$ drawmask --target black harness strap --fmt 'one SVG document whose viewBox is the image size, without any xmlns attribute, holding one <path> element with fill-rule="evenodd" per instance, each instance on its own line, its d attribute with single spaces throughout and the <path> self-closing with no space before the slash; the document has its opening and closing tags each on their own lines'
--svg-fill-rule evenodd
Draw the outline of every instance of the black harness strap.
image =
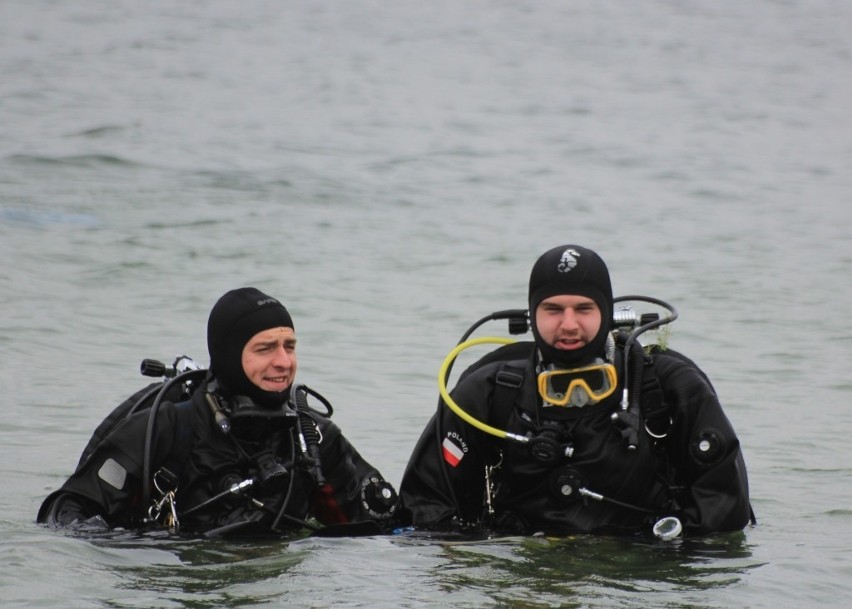
<svg viewBox="0 0 852 609">
<path fill-rule="evenodd" d="M 653 370 L 653 357 L 648 357 L 643 368 L 642 377 L 642 386 L 640 400 L 640 409 L 646 430 L 656 441 L 666 437 L 671 423 L 671 416 L 669 406 L 665 401 L 662 389 L 659 381 Z"/>
<path fill-rule="evenodd" d="M 176 422 L 172 446 L 163 463 L 154 475 L 162 481 L 171 490 L 176 490 L 179 481 L 193 447 L 194 436 L 193 429 L 193 410 L 191 401 L 186 401 L 175 404 Z"/>
<path fill-rule="evenodd" d="M 524 372 L 523 368 L 513 366 L 509 364 L 505 364 L 498 372 L 496 376 L 496 384 L 501 387 L 506 387 L 513 390 L 517 390 L 521 387 L 524 377 Z"/>
<path fill-rule="evenodd" d="M 495 389 L 492 404 L 494 411 L 498 413 L 510 413 L 514 405 L 516 396 L 522 386 L 524 379 L 524 368 L 505 363 L 501 367 L 498 371 L 495 377 Z"/>
<path fill-rule="evenodd" d="M 147 515 L 150 521 L 158 522 L 172 534 L 177 533 L 180 527 L 179 518 L 175 503 L 175 496 L 177 492 L 181 477 L 192 449 L 194 436 L 192 421 L 193 410 L 190 400 L 174 404 L 176 417 L 174 432 L 171 445 L 162 465 L 151 475 L 151 481 L 143 480 L 143 489 L 147 489 L 149 497 L 151 484 L 160 496 L 154 499 L 154 503 L 148 506 L 143 498 L 143 508 L 147 510 Z"/>
</svg>

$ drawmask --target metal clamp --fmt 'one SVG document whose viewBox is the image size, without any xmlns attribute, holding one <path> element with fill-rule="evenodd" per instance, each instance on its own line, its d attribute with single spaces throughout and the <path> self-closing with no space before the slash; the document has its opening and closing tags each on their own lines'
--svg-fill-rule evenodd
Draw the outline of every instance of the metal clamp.
<svg viewBox="0 0 852 609">
<path fill-rule="evenodd" d="M 172 534 L 178 533 L 180 529 L 180 525 L 177 513 L 176 502 L 176 497 L 177 485 L 174 475 L 167 469 L 161 468 L 155 474 L 153 478 L 153 482 L 155 489 L 161 494 L 160 499 L 155 501 L 149 508 L 148 513 L 148 518 L 150 522 L 158 522 Z M 168 490 L 164 490 L 169 487 L 165 485 L 173 486 Z M 168 509 L 165 508 L 168 503 Z"/>
</svg>

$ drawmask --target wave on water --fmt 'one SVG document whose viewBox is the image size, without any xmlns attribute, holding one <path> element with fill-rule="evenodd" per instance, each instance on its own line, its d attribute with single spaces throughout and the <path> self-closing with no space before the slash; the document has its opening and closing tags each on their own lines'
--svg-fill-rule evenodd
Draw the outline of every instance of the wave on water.
<svg viewBox="0 0 852 609">
<path fill-rule="evenodd" d="M 89 228 L 98 227 L 102 223 L 97 216 L 85 213 L 73 213 L 45 210 L 17 208 L 0 209 L 0 222 L 35 228 L 46 228 L 57 225 Z"/>
<path fill-rule="evenodd" d="M 171 230 L 189 228 L 204 228 L 215 227 L 221 225 L 227 225 L 229 221 L 217 219 L 203 218 L 202 219 L 183 221 L 156 221 L 147 223 L 144 225 L 146 229 L 157 230 Z"/>
<path fill-rule="evenodd" d="M 106 166 L 124 166 L 128 167 L 141 166 L 141 164 L 118 156 L 107 154 L 86 154 L 59 156 L 17 154 L 7 157 L 8 161 L 14 164 L 23 165 L 41 165 L 98 168 Z"/>
<path fill-rule="evenodd" d="M 264 192 L 280 189 L 290 189 L 294 187 L 293 180 L 280 175 L 287 170 L 250 171 L 230 169 L 226 170 L 215 170 L 206 169 L 185 173 L 183 177 L 185 182 L 208 188 L 245 191 Z"/>
<path fill-rule="evenodd" d="M 126 128 L 122 126 L 105 125 L 105 126 L 96 127 L 84 130 L 77 133 L 73 133 L 68 137 L 75 137 L 96 138 L 119 133 L 126 130 Z"/>
</svg>

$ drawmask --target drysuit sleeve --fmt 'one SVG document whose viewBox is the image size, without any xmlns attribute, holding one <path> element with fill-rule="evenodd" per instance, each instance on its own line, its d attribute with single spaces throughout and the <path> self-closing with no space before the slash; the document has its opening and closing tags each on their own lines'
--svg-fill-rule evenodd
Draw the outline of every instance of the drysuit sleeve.
<svg viewBox="0 0 852 609">
<path fill-rule="evenodd" d="M 454 519 L 464 525 L 481 524 L 485 502 L 485 465 L 495 463 L 499 457 L 488 435 L 463 420 L 442 401 L 437 411 L 426 426 L 415 447 L 405 470 L 400 487 L 402 523 L 425 529 L 437 529 L 450 527 Z M 451 399 L 479 421 L 488 422 L 492 419 L 487 406 L 491 403 L 492 383 L 486 370 L 482 369 L 463 379 L 451 394 Z"/>
<path fill-rule="evenodd" d="M 109 530 L 109 525 L 100 514 L 102 510 L 96 505 L 92 504 L 82 496 L 64 492 L 57 492 L 50 496 L 44 503 L 37 520 L 55 528 L 73 528 L 83 532 L 92 532 Z"/>
<path fill-rule="evenodd" d="M 135 414 L 122 421 L 103 439 L 89 456 L 79 464 L 76 470 L 60 488 L 45 499 L 37 515 L 37 522 L 57 527 L 78 528 L 82 530 L 121 526 L 127 527 L 137 525 L 145 515 L 141 504 L 142 488 L 140 483 L 148 414 L 146 410 Z M 157 422 L 161 433 L 156 433 L 153 449 L 154 455 L 163 454 L 167 451 L 174 419 L 173 409 L 164 404 Z"/>
<path fill-rule="evenodd" d="M 317 416 L 314 420 L 321 434 L 319 445 L 321 468 L 323 482 L 319 486 L 313 502 L 312 513 L 322 523 L 327 525 L 369 521 L 389 521 L 398 508 L 398 497 L 396 491 L 390 483 L 386 482 L 378 470 L 365 460 L 341 432 L 340 428 L 329 419 Z"/>
<path fill-rule="evenodd" d="M 667 402 L 673 415 L 668 446 L 669 463 L 672 469 L 678 513 L 687 535 L 698 535 L 744 529 L 752 517 L 746 468 L 739 440 L 708 379 L 692 362 L 684 358 L 657 356 L 657 373 Z"/>
</svg>

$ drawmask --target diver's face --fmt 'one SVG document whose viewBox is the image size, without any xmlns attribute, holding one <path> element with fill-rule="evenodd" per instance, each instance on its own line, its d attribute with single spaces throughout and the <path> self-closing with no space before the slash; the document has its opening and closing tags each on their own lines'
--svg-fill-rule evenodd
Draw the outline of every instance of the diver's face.
<svg viewBox="0 0 852 609">
<path fill-rule="evenodd" d="M 246 344 L 242 353 L 242 364 L 245 375 L 254 384 L 265 391 L 274 392 L 280 392 L 286 390 L 293 382 L 297 370 L 296 345 L 296 337 L 293 329 L 286 327 L 276 327 L 256 333 Z"/>
<path fill-rule="evenodd" d="M 556 295 L 543 300 L 537 307 L 535 313 L 535 321 L 538 332 L 544 342 L 557 349 L 568 351 L 582 348 L 594 339 L 601 327 L 601 312 L 595 301 L 585 296 L 573 295 Z"/>
</svg>

